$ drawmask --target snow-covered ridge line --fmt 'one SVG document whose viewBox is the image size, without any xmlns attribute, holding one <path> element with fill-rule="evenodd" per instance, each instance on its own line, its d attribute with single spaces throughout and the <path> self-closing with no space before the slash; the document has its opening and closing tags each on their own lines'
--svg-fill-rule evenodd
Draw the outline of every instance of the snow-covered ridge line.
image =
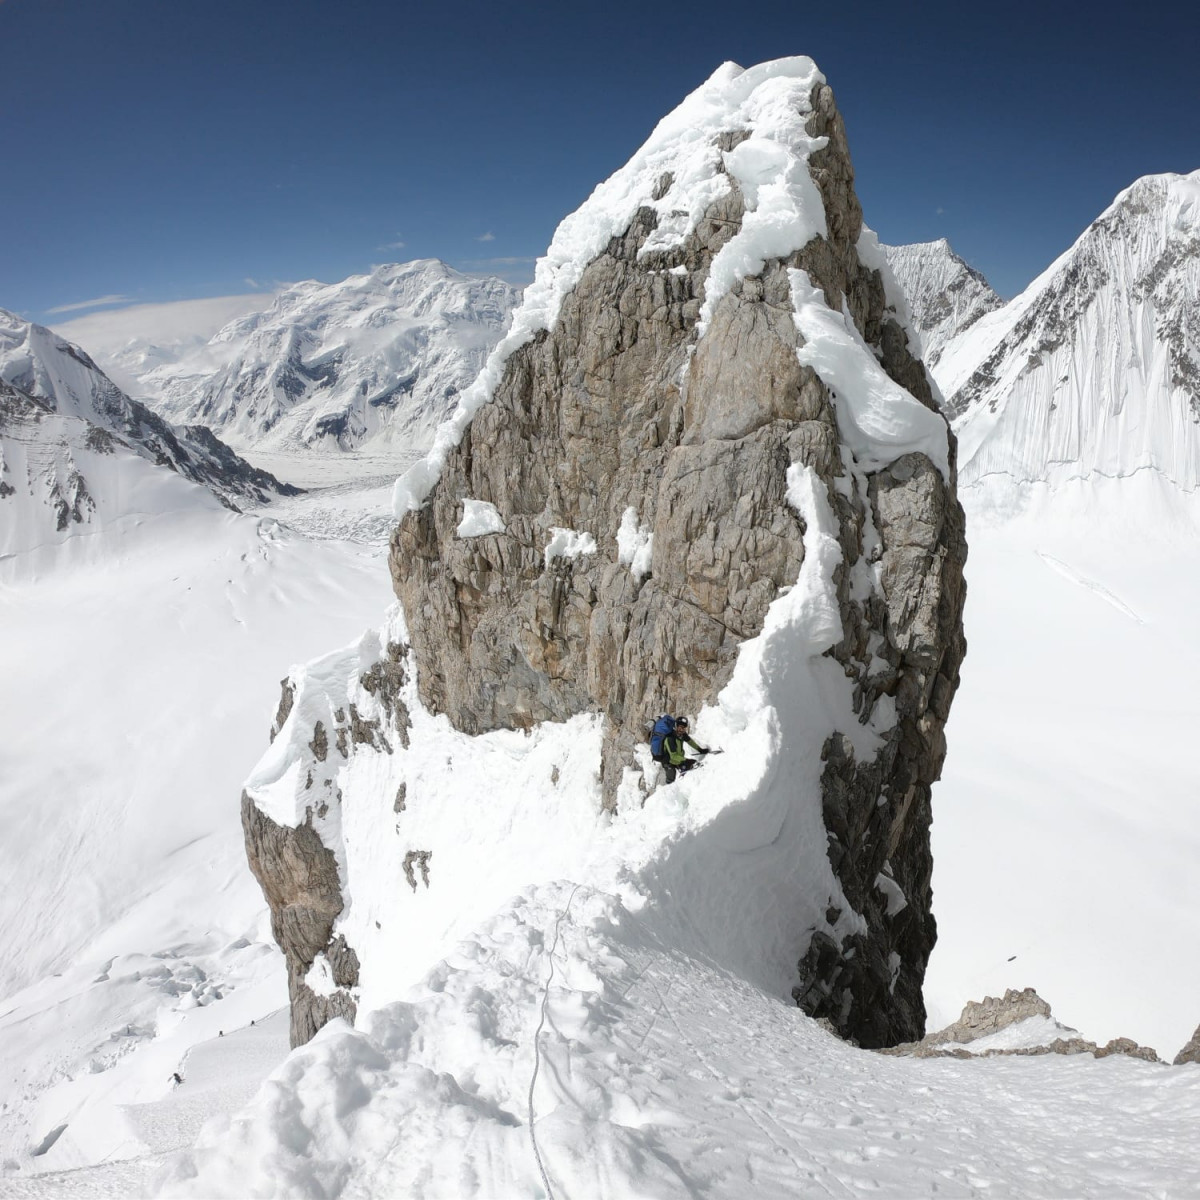
<svg viewBox="0 0 1200 1200">
<path fill-rule="evenodd" d="M 919 354 L 931 371 L 941 357 L 946 345 L 988 313 L 1002 307 L 1003 302 L 980 272 L 968 265 L 943 238 L 932 242 L 882 247 L 881 251 L 905 295 L 912 315 L 911 328 L 919 339 Z"/>
<path fill-rule="evenodd" d="M 877 471 L 910 451 L 923 453 L 936 465 L 946 482 L 950 484 L 948 426 L 941 414 L 928 408 L 888 376 L 871 353 L 848 312 L 838 314 L 830 310 L 805 271 L 795 268 L 788 269 L 796 327 L 806 343 L 797 351 L 800 362 L 813 368 L 833 394 L 840 432 L 861 470 Z"/>
<path fill-rule="evenodd" d="M 660 222 L 643 249 L 661 251 L 681 243 L 696 226 L 708 205 L 729 190 L 729 174 L 738 179 L 748 207 L 742 229 L 714 259 L 700 321 L 701 331 L 717 300 L 738 279 L 761 270 L 767 258 L 785 256 L 824 232 L 824 210 L 807 166 L 808 155 L 825 144 L 804 132 L 811 91 L 825 79 L 808 56 L 795 56 L 745 69 L 727 62 L 657 125 L 646 143 L 577 210 L 561 222 L 504 339 L 495 347 L 476 381 L 461 394 L 454 415 L 439 427 L 429 454 L 396 482 L 393 506 L 397 518 L 423 504 L 436 484 L 449 451 L 457 446 L 476 411 L 490 399 L 512 354 L 542 331 L 553 327 L 565 297 L 574 289 L 587 265 L 627 227 L 640 207 L 654 208 Z M 750 138 L 725 153 L 713 141 L 719 132 L 748 129 Z"/>
<path fill-rule="evenodd" d="M 1147 176 L 1125 189 L 1060 258 L 1011 303 L 981 319 L 949 344 L 935 369 L 954 415 L 960 446 L 960 477 L 965 487 L 986 476 L 1010 474 L 1015 483 L 1042 479 L 1061 483 L 1079 475 L 1121 476 L 1152 467 L 1185 492 L 1200 485 L 1200 171 L 1191 174 Z"/>
</svg>

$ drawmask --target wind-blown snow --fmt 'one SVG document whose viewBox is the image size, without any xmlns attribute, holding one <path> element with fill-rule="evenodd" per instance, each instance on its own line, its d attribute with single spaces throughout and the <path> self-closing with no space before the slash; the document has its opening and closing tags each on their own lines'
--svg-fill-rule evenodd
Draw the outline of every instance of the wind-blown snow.
<svg viewBox="0 0 1200 1200">
<path fill-rule="evenodd" d="M 823 204 L 808 172 L 807 155 L 825 145 L 825 138 L 812 138 L 803 130 L 813 88 L 825 80 L 810 58 L 797 55 L 745 69 L 727 62 L 661 121 L 628 163 L 596 188 L 586 202 L 559 225 L 504 339 L 496 346 L 476 381 L 461 394 L 456 412 L 438 430 L 428 455 L 397 481 L 393 505 L 397 518 L 426 502 L 450 450 L 458 445 L 475 412 L 491 398 L 510 356 L 539 332 L 553 327 L 564 298 L 574 289 L 584 270 L 614 236 L 626 230 L 639 207 L 651 207 L 659 217 L 658 227 L 641 249 L 644 254 L 678 245 L 695 227 L 711 203 L 729 190 L 729 170 L 749 192 L 742 227 L 714 258 L 699 324 L 701 332 L 714 303 L 741 277 L 760 271 L 766 258 L 791 253 L 825 230 Z M 725 154 L 713 142 L 718 133 L 733 129 L 749 129 L 751 138 Z M 674 176 L 670 187 L 655 200 L 656 185 L 667 174 Z"/>
<path fill-rule="evenodd" d="M 581 555 L 589 555 L 597 552 L 597 544 L 593 535 L 585 531 L 582 532 L 555 526 L 550 529 L 551 538 L 544 549 L 544 562 L 547 567 L 555 558 L 565 558 L 572 559 Z"/>
<path fill-rule="evenodd" d="M 795 323 L 805 342 L 797 352 L 801 363 L 811 367 L 832 392 L 841 437 L 854 455 L 860 468 L 873 472 L 886 466 L 905 453 L 918 452 L 927 455 L 949 483 L 947 427 L 943 417 L 920 402 L 887 375 L 864 342 L 849 314 L 831 311 L 805 271 L 793 268 L 789 269 Z"/>
<path fill-rule="evenodd" d="M 50 326 L 57 334 L 77 345 L 84 346 L 109 377 L 129 394 L 138 397 L 147 396 L 140 381 L 154 369 L 177 362 L 190 352 L 196 352 L 230 321 L 268 307 L 273 297 L 270 292 L 251 293 L 202 299 L 137 305 L 94 313 Z"/>
<path fill-rule="evenodd" d="M 467 498 L 463 500 L 464 514 L 456 530 L 457 536 L 461 538 L 469 538 L 505 532 L 505 524 L 496 506 L 489 502 Z"/>
<path fill-rule="evenodd" d="M 631 506 L 625 509 L 617 534 L 618 562 L 628 566 L 635 581 L 644 578 L 652 570 L 653 548 L 653 532 L 651 527 L 639 524 L 637 510 Z"/>
</svg>

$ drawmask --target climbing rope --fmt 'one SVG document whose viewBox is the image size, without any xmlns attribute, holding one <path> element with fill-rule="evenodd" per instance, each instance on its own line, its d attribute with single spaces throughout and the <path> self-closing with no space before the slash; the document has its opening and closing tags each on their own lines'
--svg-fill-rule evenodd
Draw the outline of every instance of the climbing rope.
<svg viewBox="0 0 1200 1200">
<path fill-rule="evenodd" d="M 554 1200 L 554 1195 L 537 1142 L 535 1127 L 534 1092 L 541 1061 L 541 1047 L 540 1040 L 547 1018 L 549 990 L 554 976 L 555 963 L 554 958 L 560 939 L 561 923 L 568 913 L 576 893 L 581 885 L 576 883 L 565 906 L 559 914 L 555 924 L 555 931 L 550 953 L 550 967 L 542 998 L 540 1021 L 534 1036 L 534 1065 L 528 1093 L 528 1127 L 533 1151 L 548 1200 Z"/>
</svg>

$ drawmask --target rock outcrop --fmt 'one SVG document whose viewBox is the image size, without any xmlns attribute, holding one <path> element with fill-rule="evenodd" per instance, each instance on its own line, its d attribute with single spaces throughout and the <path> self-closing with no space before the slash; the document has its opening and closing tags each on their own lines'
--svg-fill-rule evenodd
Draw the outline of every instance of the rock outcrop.
<svg viewBox="0 0 1200 1200">
<path fill-rule="evenodd" d="M 437 472 L 393 533 L 390 559 L 422 705 L 468 735 L 602 715 L 601 796 L 610 812 L 631 799 L 647 719 L 663 711 L 698 713 L 729 682 L 741 647 L 762 632 L 772 603 L 794 586 L 805 560 L 807 524 L 791 493 L 797 472 L 827 497 L 840 560 L 831 583 L 841 631 L 828 653 L 846 697 L 847 720 L 879 730 L 879 752 L 860 760 L 850 728 L 825 739 L 820 783 L 829 857 L 837 884 L 823 914 L 795 916 L 809 935 L 792 994 L 807 1011 L 869 1047 L 913 1039 L 925 1030 L 921 983 L 936 931 L 931 909 L 930 794 L 946 753 L 943 732 L 963 656 L 965 524 L 955 494 L 954 444 L 887 290 L 882 253 L 862 221 L 843 124 L 829 88 L 808 63 L 808 82 L 783 112 L 768 71 L 757 69 L 786 138 L 743 116 L 687 144 L 713 164 L 701 199 L 670 170 L 628 178 L 650 180 L 589 255 L 543 325 L 505 353 L 485 402 L 439 452 Z M 769 179 L 812 199 L 791 249 L 777 249 L 781 237 L 734 240 L 761 227 Z M 906 419 L 880 420 L 855 409 L 858 391 L 906 410 Z M 299 880 L 272 901 L 275 918 L 309 886 Z M 405 859 L 408 882 L 415 889 L 430 860 Z M 419 800 L 410 782 L 395 800 L 397 812 Z M 927 432 L 906 441 L 894 431 L 907 422 Z"/>
<path fill-rule="evenodd" d="M 1200 1026 L 1198 1026 L 1191 1039 L 1179 1052 L 1173 1060 L 1173 1065 L 1183 1065 L 1189 1063 L 1200 1064 Z"/>
<path fill-rule="evenodd" d="M 899 1056 L 967 1058 L 1005 1056 L 1038 1056 L 1050 1054 L 1090 1054 L 1096 1058 L 1122 1055 L 1155 1063 L 1162 1062 L 1155 1050 L 1123 1037 L 1112 1039 L 1103 1046 L 1082 1037 L 1074 1030 L 1053 1019 L 1050 1005 L 1031 987 L 1019 991 L 1009 988 L 1002 998 L 986 997 L 982 1002 L 968 1002 L 957 1022 L 918 1041 L 885 1048 L 882 1053 Z M 984 1044 L 985 1040 L 1008 1030 L 1013 1044 L 1003 1046 Z"/>
<path fill-rule="evenodd" d="M 391 569 L 416 654 L 421 699 L 472 734 L 600 710 L 608 720 L 602 775 L 610 805 L 648 717 L 661 711 L 696 712 L 729 680 L 739 645 L 760 633 L 770 601 L 795 581 L 803 555 L 802 524 L 785 499 L 787 466 L 802 462 L 818 472 L 836 506 L 845 561 L 840 593 L 844 640 L 833 652 L 855 686 L 862 721 L 885 695 L 897 705 L 895 736 L 877 761 L 859 764 L 843 738 L 826 747 L 825 799 L 831 854 L 851 905 L 868 916 L 869 933 L 806 959 L 797 995 L 808 1010 L 836 1017 L 849 993 L 857 996 L 855 1035 L 875 1045 L 923 1024 L 919 971 L 898 996 L 887 964 L 890 952 L 923 964 L 936 936 L 930 911 L 929 791 L 944 758 L 943 730 L 965 646 L 962 632 L 964 525 L 953 491 L 926 456 L 912 453 L 867 476 L 864 492 L 851 487 L 831 391 L 812 367 L 802 365 L 788 270 L 805 270 L 834 312 L 844 308 L 891 378 L 934 409 L 929 384 L 890 308 L 880 273 L 857 254 L 863 226 L 842 122 L 827 85 L 813 92 L 807 131 L 829 143 L 810 157 L 829 233 L 735 284 L 716 304 L 702 337 L 697 327 L 714 258 L 740 228 L 747 201 L 736 182 L 707 208 L 692 232 L 671 250 L 644 252 L 659 218 L 646 206 L 586 269 L 553 326 L 510 357 L 502 381 L 448 458 L 428 504 L 403 518 L 392 540 Z M 628 510 L 653 537 L 653 570 L 640 580 L 619 560 L 616 537 Z M 505 532 L 465 540 L 456 535 L 468 497 L 489 502 L 501 513 Z M 557 528 L 591 533 L 596 552 L 555 558 L 547 550 Z M 870 552 L 882 586 L 870 597 L 852 596 L 852 568 Z M 875 880 L 889 873 L 910 903 L 891 921 Z M 731 150 L 747 131 L 729 128 L 719 144 Z"/>
</svg>

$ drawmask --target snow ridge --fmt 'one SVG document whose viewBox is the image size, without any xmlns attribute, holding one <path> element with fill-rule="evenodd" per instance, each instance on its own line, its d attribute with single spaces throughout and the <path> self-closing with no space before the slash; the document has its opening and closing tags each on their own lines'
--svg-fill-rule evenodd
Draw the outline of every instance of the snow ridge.
<svg viewBox="0 0 1200 1200">
<path fill-rule="evenodd" d="M 933 242 L 881 247 L 896 279 L 907 298 L 915 329 L 920 339 L 920 355 L 931 371 L 940 359 L 948 342 L 964 332 L 982 317 L 1004 303 L 980 273 L 958 256 L 944 238 Z"/>
<path fill-rule="evenodd" d="M 971 487 L 987 477 L 1006 477 L 1015 484 L 1096 476 L 1124 477 L 1149 468 L 1185 492 L 1200 488 L 1200 171 L 1187 175 L 1149 175 L 1126 189 L 1059 259 L 1017 298 L 976 322 L 947 346 L 934 372 L 956 418 L 960 447 L 960 484 Z"/>
</svg>

